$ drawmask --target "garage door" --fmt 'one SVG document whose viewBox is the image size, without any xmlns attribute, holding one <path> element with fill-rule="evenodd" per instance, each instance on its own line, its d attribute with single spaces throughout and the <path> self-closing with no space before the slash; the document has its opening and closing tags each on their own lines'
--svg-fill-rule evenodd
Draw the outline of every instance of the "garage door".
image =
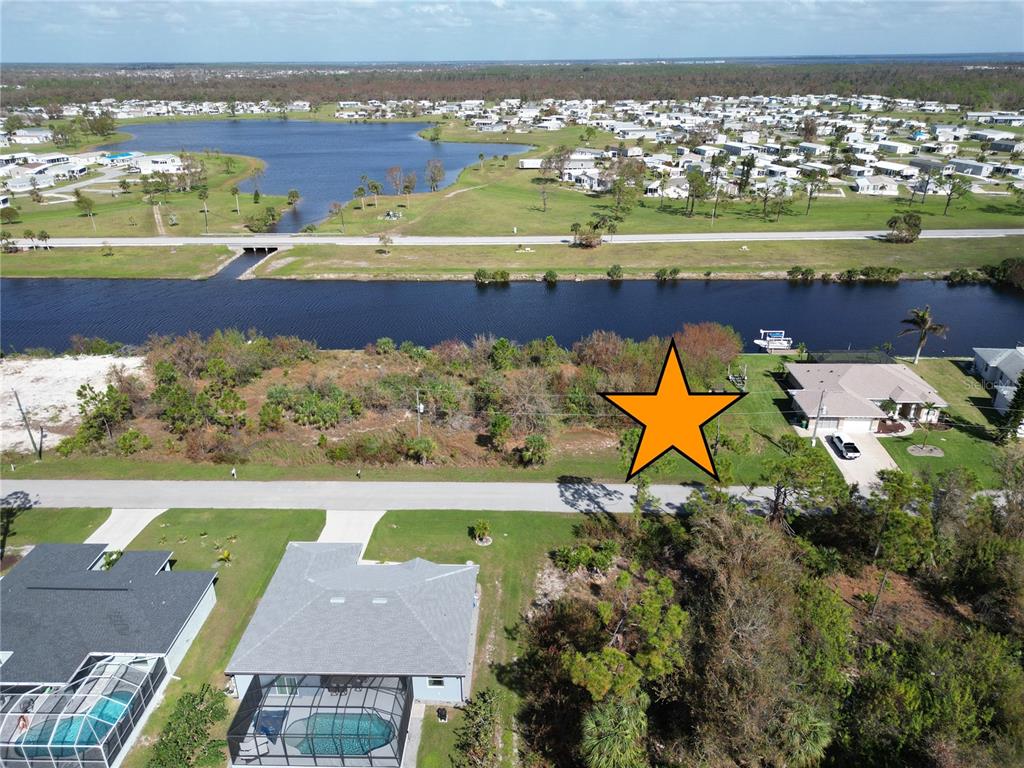
<svg viewBox="0 0 1024 768">
<path fill-rule="evenodd" d="M 840 420 L 837 418 L 821 418 L 818 422 L 818 427 L 819 431 L 837 431 L 839 428 Z"/>
</svg>

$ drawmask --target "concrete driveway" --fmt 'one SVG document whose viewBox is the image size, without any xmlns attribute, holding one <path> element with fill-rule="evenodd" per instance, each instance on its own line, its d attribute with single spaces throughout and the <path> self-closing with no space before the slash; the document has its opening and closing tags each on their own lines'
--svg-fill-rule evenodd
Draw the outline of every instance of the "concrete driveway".
<svg viewBox="0 0 1024 768">
<path fill-rule="evenodd" d="M 861 493 L 868 494 L 875 486 L 878 472 L 883 469 L 896 469 L 897 465 L 875 435 L 866 433 L 846 436 L 853 441 L 862 452 L 858 458 L 850 460 L 842 458 L 837 452 L 830 435 L 825 438 L 825 446 L 828 453 L 835 463 L 848 484 L 858 484 Z"/>
</svg>

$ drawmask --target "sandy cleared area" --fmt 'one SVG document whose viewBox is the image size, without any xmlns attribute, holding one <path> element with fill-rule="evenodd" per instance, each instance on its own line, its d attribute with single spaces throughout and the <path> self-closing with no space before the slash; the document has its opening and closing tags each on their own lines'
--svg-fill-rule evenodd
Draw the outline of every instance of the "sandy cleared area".
<svg viewBox="0 0 1024 768">
<path fill-rule="evenodd" d="M 15 397 L 17 393 L 37 440 L 40 426 L 45 430 L 44 448 L 53 448 L 61 438 L 73 432 L 78 420 L 76 392 L 82 384 L 90 383 L 97 388 L 105 388 L 111 367 L 123 366 L 129 371 L 141 373 L 144 366 L 144 357 L 89 356 L 45 359 L 0 359 L 0 449 L 5 451 L 28 452 L 32 450 Z"/>
</svg>

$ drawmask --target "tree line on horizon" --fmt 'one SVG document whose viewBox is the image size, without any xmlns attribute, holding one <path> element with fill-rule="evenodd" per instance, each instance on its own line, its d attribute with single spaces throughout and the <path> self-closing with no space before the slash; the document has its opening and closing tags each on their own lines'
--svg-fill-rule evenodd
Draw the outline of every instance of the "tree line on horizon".
<svg viewBox="0 0 1024 768">
<path fill-rule="evenodd" d="M 121 67 L 5 67 L 6 107 L 11 108 L 96 101 L 103 98 L 200 101 L 307 100 L 314 104 L 344 100 L 442 100 L 519 98 L 528 101 L 546 98 L 645 99 L 689 99 L 712 94 L 727 96 L 804 93 L 866 94 L 954 103 L 978 109 L 1019 109 L 1024 107 L 1024 66 L 1002 63 L 983 69 L 951 63 L 890 62 L 843 64 L 736 64 L 702 65 L 653 63 L 624 66 L 597 63 L 560 65 L 475 65 L 452 67 L 354 69 L 344 72 L 310 70 L 302 73 L 274 74 L 256 66 L 244 73 L 204 67 L 199 76 L 192 68 L 182 68 L 179 76 L 154 78 Z"/>
</svg>

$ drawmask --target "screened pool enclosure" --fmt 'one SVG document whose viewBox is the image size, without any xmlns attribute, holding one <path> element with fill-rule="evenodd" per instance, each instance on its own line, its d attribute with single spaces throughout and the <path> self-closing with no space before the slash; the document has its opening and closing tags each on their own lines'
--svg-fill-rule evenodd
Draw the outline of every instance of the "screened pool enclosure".
<svg viewBox="0 0 1024 768">
<path fill-rule="evenodd" d="M 147 655 L 105 655 L 88 657 L 69 682 L 63 685 L 11 686 L 0 689 L 0 764 L 6 768 L 110 768 L 128 744 L 148 705 L 166 675 L 166 667 L 162 657 Z"/>
<path fill-rule="evenodd" d="M 326 766 L 399 768 L 412 707 L 409 678 L 393 676 L 287 675 L 257 675 L 252 678 L 229 732 L 228 741 L 233 766 Z"/>
</svg>

